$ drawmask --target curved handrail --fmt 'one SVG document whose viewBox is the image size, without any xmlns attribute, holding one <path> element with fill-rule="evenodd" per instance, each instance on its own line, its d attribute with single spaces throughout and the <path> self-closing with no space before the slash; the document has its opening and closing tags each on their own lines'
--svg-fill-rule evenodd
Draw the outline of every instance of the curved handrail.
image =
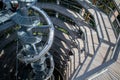
<svg viewBox="0 0 120 80">
<path fill-rule="evenodd" d="M 117 7 L 116 7 L 119 13 L 120 13 L 120 4 L 117 4 L 116 0 L 112 0 Z"/>
<path fill-rule="evenodd" d="M 114 16 L 118 26 L 119 26 L 120 29 L 120 23 L 118 19 L 117 19 L 115 14 L 114 13 L 114 12 L 109 6 L 104 3 L 100 1 L 106 8 L 110 10 L 113 16 Z M 114 30 L 116 37 L 118 37 L 117 31 L 115 29 L 114 25 L 111 20 L 111 18 L 110 20 L 110 21 Z M 109 19 L 110 17 L 108 15 Z"/>
<path fill-rule="evenodd" d="M 31 2 L 36 2 L 38 0 L 17 0 L 23 2 L 28 2 L 26 3 Z"/>
<path fill-rule="evenodd" d="M 120 22 L 119 21 L 116 17 L 116 15 L 115 15 L 113 10 L 108 6 L 106 4 L 102 2 L 113 14 L 115 18 L 115 20 L 116 20 L 118 25 L 120 26 Z"/>
<path fill-rule="evenodd" d="M 51 21 L 45 12 L 37 7 L 32 5 L 33 6 L 29 5 L 27 6 L 37 11 L 44 16 L 45 20 L 46 20 L 48 25 L 49 25 L 49 33 L 48 40 L 45 45 L 42 51 L 38 52 L 40 53 L 36 55 L 33 56 L 35 57 L 21 57 L 21 60 L 19 56 L 18 58 L 23 62 L 28 63 L 34 62 L 40 59 L 40 57 L 46 54 L 47 52 L 48 54 L 48 51 L 51 47 L 53 42 L 54 36 L 54 27 Z"/>
<path fill-rule="evenodd" d="M 48 51 L 48 57 L 51 63 L 50 65 L 50 69 L 46 79 L 47 80 L 51 77 L 54 70 L 54 62 L 53 58 Z"/>
</svg>

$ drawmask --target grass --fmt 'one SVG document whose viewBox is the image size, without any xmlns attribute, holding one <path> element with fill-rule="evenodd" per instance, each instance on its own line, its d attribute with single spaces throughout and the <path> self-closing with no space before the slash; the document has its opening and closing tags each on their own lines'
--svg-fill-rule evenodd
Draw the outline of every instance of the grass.
<svg viewBox="0 0 120 80">
<path fill-rule="evenodd" d="M 57 31 L 58 30 L 66 34 L 68 34 L 70 33 L 66 30 L 60 27 L 57 27 Z"/>
<path fill-rule="evenodd" d="M 16 25 L 15 28 L 15 30 L 19 30 L 21 27 L 22 26 Z"/>
<path fill-rule="evenodd" d="M 41 26 L 44 24 L 40 22 L 37 24 L 39 28 Z"/>
</svg>

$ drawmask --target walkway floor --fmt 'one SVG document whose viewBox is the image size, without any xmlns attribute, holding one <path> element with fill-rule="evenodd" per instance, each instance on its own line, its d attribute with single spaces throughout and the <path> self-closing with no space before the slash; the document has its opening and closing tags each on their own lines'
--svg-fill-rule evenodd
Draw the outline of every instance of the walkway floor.
<svg viewBox="0 0 120 80">
<path fill-rule="evenodd" d="M 110 21 L 109 20 L 108 16 L 102 12 L 97 8 L 87 1 L 89 0 L 77 0 L 77 2 L 90 12 L 93 16 L 95 20 L 96 25 L 99 39 L 100 39 L 100 44 L 98 45 L 100 45 L 97 52 L 96 53 L 96 57 L 94 56 L 95 57 L 93 62 L 91 63 L 93 64 L 90 64 L 93 69 L 95 64 L 96 65 L 98 62 L 100 63 L 102 60 L 102 64 L 103 63 L 109 60 L 112 55 L 112 51 L 114 46 L 116 42 L 116 38 L 114 32 Z M 103 62 L 102 59 L 99 58 L 100 55 L 103 56 Z M 120 74 L 120 71 L 119 70 L 115 73 Z M 107 78 L 106 76 L 106 80 L 109 80 L 110 76 Z M 111 68 L 117 68 L 115 66 Z M 79 73 L 78 76 L 80 76 Z M 120 78 L 119 76 L 118 80 Z M 97 59 L 97 63 L 96 62 Z M 109 69 L 111 70 L 113 69 Z M 98 78 L 97 80 L 99 80 Z M 114 72 L 114 69 L 113 70 Z M 102 80 L 102 77 L 101 78 Z"/>
<path fill-rule="evenodd" d="M 114 33 L 110 22 L 109 19 L 106 14 L 105 14 L 96 8 L 96 7 L 88 5 L 85 1 L 80 1 L 78 0 L 79 4 L 85 7 L 93 16 L 95 20 L 97 31 L 93 30 L 89 25 L 85 23 L 83 18 L 79 14 L 68 9 L 64 7 L 58 6 L 60 5 L 45 3 L 38 3 L 37 5 L 44 9 L 54 10 L 55 11 L 70 18 L 75 22 L 77 26 L 81 28 L 81 29 L 84 33 L 86 36 L 86 40 L 82 42 L 86 43 L 84 47 L 85 47 L 85 54 L 87 54 L 87 58 L 86 58 L 82 56 L 82 61 L 83 65 L 81 65 L 81 68 L 77 76 L 80 76 L 93 69 L 100 65 L 109 60 L 111 55 L 112 55 L 112 51 L 114 46 L 116 42 L 116 38 Z"/>
</svg>

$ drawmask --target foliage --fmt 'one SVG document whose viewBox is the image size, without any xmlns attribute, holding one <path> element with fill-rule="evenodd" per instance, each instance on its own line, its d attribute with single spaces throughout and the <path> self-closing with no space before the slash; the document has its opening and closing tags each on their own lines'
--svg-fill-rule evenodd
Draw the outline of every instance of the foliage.
<svg viewBox="0 0 120 80">
<path fill-rule="evenodd" d="M 58 30 L 66 34 L 70 33 L 66 30 L 60 27 L 57 27 L 57 31 Z"/>
<path fill-rule="evenodd" d="M 107 13 L 107 14 L 110 13 L 111 10 L 108 7 L 110 7 L 113 10 L 115 9 L 115 5 L 113 1 L 109 1 L 109 0 L 100 0 L 98 1 L 98 4 L 97 4 L 99 8 L 105 12 L 105 13 Z M 107 7 L 107 6 L 109 6 Z"/>
</svg>

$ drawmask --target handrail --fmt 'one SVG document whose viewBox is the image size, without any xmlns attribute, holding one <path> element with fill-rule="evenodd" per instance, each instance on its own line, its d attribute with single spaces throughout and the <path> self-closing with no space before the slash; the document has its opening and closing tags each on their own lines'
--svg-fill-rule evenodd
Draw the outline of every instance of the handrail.
<svg viewBox="0 0 120 80">
<path fill-rule="evenodd" d="M 120 13 L 120 7 L 119 9 L 120 5 L 120 4 L 118 5 L 117 6 L 116 0 L 112 0 L 117 7 L 116 7 L 119 13 Z"/>
<path fill-rule="evenodd" d="M 113 14 L 115 18 L 115 20 L 116 20 L 118 25 L 120 26 L 120 23 L 116 17 L 116 15 L 115 15 L 113 10 L 108 6 L 104 3 L 102 2 Z"/>
<path fill-rule="evenodd" d="M 54 69 L 54 63 L 52 55 L 51 56 L 49 52 L 48 52 L 50 49 L 52 45 L 54 37 L 54 27 L 51 21 L 45 12 L 36 6 L 32 5 L 28 5 L 26 6 L 33 10 L 34 10 L 43 16 L 47 24 L 48 25 L 44 25 L 40 27 L 39 24 L 40 20 L 39 19 L 40 16 L 36 17 L 37 16 L 28 16 L 23 15 L 23 16 L 18 13 L 20 12 L 16 12 L 16 13 L 12 19 L 18 24 L 22 27 L 17 31 L 18 38 L 20 39 L 22 45 L 22 49 L 20 51 L 17 55 L 17 57 L 20 61 L 25 63 L 26 64 L 31 64 L 31 66 L 33 69 L 33 73 L 35 73 L 34 77 L 32 78 L 35 79 L 39 79 L 44 80 L 42 79 L 46 80 L 51 77 L 52 74 Z M 42 35 L 41 34 L 45 34 L 41 32 L 49 32 L 47 33 L 47 40 L 44 40 L 44 36 L 45 38 L 46 36 Z M 33 34 L 35 28 L 35 32 L 39 32 L 40 31 L 40 32 L 40 35 L 35 35 L 35 37 Z M 45 63 L 45 62 L 48 58 L 50 62 L 50 64 Z M 47 74 L 42 74 L 44 72 Z M 49 65 L 50 65 L 50 67 L 46 66 Z M 45 28 L 42 27 L 46 26 L 45 27 Z M 36 45 L 39 44 L 39 46 Z M 17 22 L 16 20 L 17 18 Z M 40 30 L 38 30 L 39 28 Z M 43 77 L 44 76 L 46 77 Z"/>
<path fill-rule="evenodd" d="M 26 3 L 31 2 L 36 2 L 38 0 L 17 0 L 23 2 L 28 2 Z"/>
<path fill-rule="evenodd" d="M 40 51 L 38 55 L 36 55 L 33 57 L 24 57 L 20 56 L 22 57 L 18 56 L 18 57 L 22 59 L 19 59 L 23 62 L 28 63 L 34 62 L 38 60 L 39 60 L 40 57 L 46 54 L 51 47 L 53 42 L 54 36 L 54 29 L 53 25 L 51 21 L 47 15 L 44 11 L 35 6 L 28 6 L 31 8 L 37 11 L 42 14 L 45 18 L 49 26 L 49 30 L 50 32 L 49 33 L 48 40 L 45 45 L 42 51 Z"/>
<path fill-rule="evenodd" d="M 104 3 L 100 1 L 98 2 L 101 2 L 105 7 L 106 5 L 106 8 L 110 10 L 113 15 L 114 16 L 118 26 L 119 26 L 120 29 L 120 23 L 118 19 L 116 17 L 116 15 L 115 15 L 113 10 L 108 6 Z M 115 35 L 117 38 L 118 36 L 117 31 L 116 31 L 113 23 L 110 18 L 110 16 L 108 16 L 109 19 L 113 29 L 114 29 Z M 108 13 L 107 12 L 107 14 L 108 14 Z"/>
<path fill-rule="evenodd" d="M 76 8 L 74 9 L 79 9 L 79 12 L 82 12 L 82 9 L 76 6 L 73 5 L 72 8 L 74 6 Z M 95 25 L 94 19 L 93 19 L 89 17 L 89 21 L 90 19 Z M 66 4 L 68 6 L 70 5 L 66 2 L 62 1 L 61 2 Z M 90 23 L 91 22 L 86 21 L 89 25 Z M 84 13 L 84 15 L 87 15 L 87 13 Z M 80 15 L 82 16 L 81 13 Z M 69 1 L 68 0 L 68 2 L 69 2 Z M 87 11 L 88 11 L 88 10 L 87 9 Z M 91 16 L 91 13 L 90 14 Z M 84 16 L 83 15 L 83 17 L 84 17 Z M 91 23 L 91 24 L 92 24 L 93 23 Z"/>
</svg>

